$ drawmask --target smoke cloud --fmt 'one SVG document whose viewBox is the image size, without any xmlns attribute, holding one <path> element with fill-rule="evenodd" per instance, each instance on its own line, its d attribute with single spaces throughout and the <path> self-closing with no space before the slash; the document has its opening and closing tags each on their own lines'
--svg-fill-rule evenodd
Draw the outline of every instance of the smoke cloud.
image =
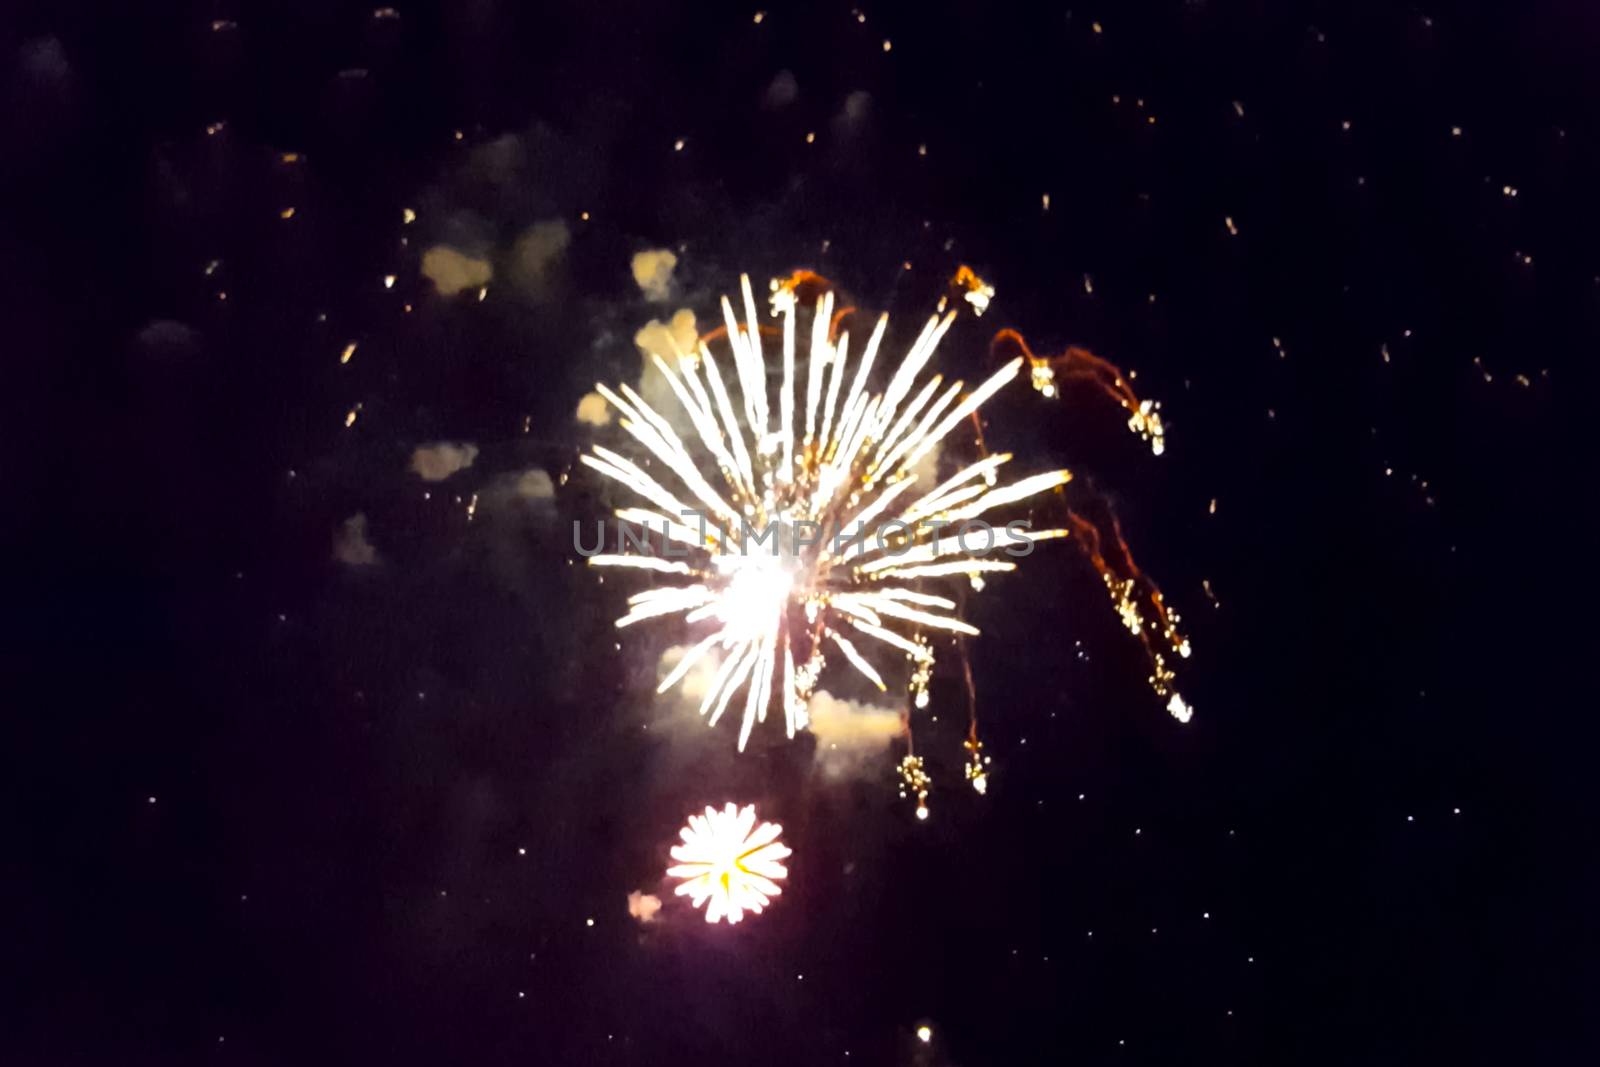
<svg viewBox="0 0 1600 1067">
<path fill-rule="evenodd" d="M 834 698 L 828 691 L 820 690 L 814 693 L 808 706 L 809 729 L 817 739 L 814 764 L 827 778 L 849 777 L 866 770 L 869 762 L 877 769 L 882 755 L 892 742 L 904 733 L 901 710 Z"/>
<path fill-rule="evenodd" d="M 571 240 L 571 231 L 564 220 L 554 219 L 535 223 L 520 235 L 512 249 L 510 270 L 512 280 L 523 293 L 534 300 L 545 300 L 554 294 L 558 271 Z"/>
<path fill-rule="evenodd" d="M 515 494 L 527 500 L 547 500 L 554 497 L 554 482 L 544 469 L 533 468 L 518 476 L 513 487 Z"/>
<path fill-rule="evenodd" d="M 651 357 L 658 356 L 670 366 L 675 366 L 678 355 L 695 351 L 699 342 L 695 314 L 685 307 L 677 311 L 668 322 L 653 319 L 635 334 L 634 343 L 639 351 L 642 363 L 638 390 L 641 396 L 681 434 L 695 433 L 692 423 L 674 394 L 669 383 Z"/>
<path fill-rule="evenodd" d="M 420 272 L 431 281 L 442 296 L 452 297 L 463 291 L 479 289 L 487 285 L 493 276 L 492 264 L 486 259 L 474 258 L 446 245 L 437 245 L 425 251 L 421 263 Z"/>
<path fill-rule="evenodd" d="M 629 893 L 627 898 L 629 915 L 643 924 L 648 924 L 654 922 L 663 902 L 657 896 L 636 890 Z"/>
<path fill-rule="evenodd" d="M 797 79 L 791 71 L 786 69 L 779 72 L 768 85 L 763 98 L 764 106 L 771 110 L 786 106 L 794 101 L 798 95 L 799 89 Z"/>
<path fill-rule="evenodd" d="M 378 554 L 367 538 L 367 517 L 362 513 L 357 513 L 344 521 L 334 537 L 333 558 L 339 562 L 350 566 L 361 567 L 378 564 Z"/>
<path fill-rule="evenodd" d="M 438 442 L 417 447 L 412 455 L 411 470 L 425 481 L 432 482 L 443 481 L 458 472 L 471 466 L 478 454 L 478 447 L 471 443 Z"/>
<path fill-rule="evenodd" d="M 634 280 L 646 297 L 651 301 L 665 302 L 670 294 L 672 276 L 678 261 L 677 257 L 672 251 L 665 249 L 640 251 L 631 258 L 631 269 Z"/>
<path fill-rule="evenodd" d="M 577 407 L 575 416 L 578 422 L 594 427 L 603 427 L 611 422 L 612 416 L 608 402 L 598 392 L 589 392 L 581 398 Z"/>
</svg>

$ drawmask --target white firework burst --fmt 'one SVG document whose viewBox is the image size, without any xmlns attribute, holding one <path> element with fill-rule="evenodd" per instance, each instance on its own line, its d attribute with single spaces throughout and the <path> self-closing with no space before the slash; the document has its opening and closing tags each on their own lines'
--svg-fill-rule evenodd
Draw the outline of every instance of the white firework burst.
<svg viewBox="0 0 1600 1067">
<path fill-rule="evenodd" d="M 794 285 L 772 283 L 771 314 L 781 320 L 781 370 L 775 411 L 751 281 L 743 276 L 743 322 L 726 296 L 721 300 L 738 401 L 706 343 L 669 361 L 652 356 L 693 431 L 688 440 L 628 385 L 596 390 L 621 413 L 620 425 L 664 472 L 659 478 L 628 457 L 597 443 L 581 462 L 632 490 L 648 505 L 619 508 L 617 519 L 661 534 L 662 552 L 623 551 L 590 557 L 591 566 L 638 569 L 686 580 L 635 593 L 618 627 L 672 614 L 706 631 L 660 684 L 665 693 L 713 650 L 721 656 L 699 710 L 714 726 L 740 691 L 745 692 L 739 749 L 777 697 L 789 737 L 806 725 L 806 705 L 829 653 L 835 651 L 881 691 L 887 684 L 870 651 L 910 661 L 923 686 L 933 654 L 925 632 L 974 635 L 978 631 L 955 615 L 956 601 L 918 588 L 925 580 L 967 577 L 977 589 L 984 574 L 1016 569 L 1004 553 L 1023 554 L 1027 542 L 1068 535 L 1066 530 L 1024 531 L 989 527 L 982 516 L 1067 483 L 1071 473 L 1059 469 L 999 486 L 996 472 L 1012 457 L 998 453 L 971 464 L 920 494 L 918 467 L 945 437 L 1018 374 L 1024 359 L 1013 359 L 974 389 L 923 374 L 957 312 L 933 315 L 879 390 L 871 385 L 889 318 L 880 316 L 853 366 L 848 331 L 833 337 L 834 296 L 824 291 L 810 311 L 808 360 L 797 366 L 798 302 Z M 970 540 L 957 534 L 969 521 L 984 525 Z"/>
<path fill-rule="evenodd" d="M 740 809 L 730 801 L 721 812 L 708 805 L 703 815 L 689 815 L 687 826 L 679 832 L 683 842 L 670 850 L 671 857 L 679 862 L 666 871 L 667 876 L 685 880 L 674 890 L 677 895 L 688 895 L 696 908 L 706 905 L 706 922 L 714 923 L 725 918 L 730 924 L 740 922 L 745 911 L 759 914 L 781 890 L 774 880 L 786 878 L 788 870 L 779 862 L 792 854 L 790 849 L 777 840 L 783 830 L 779 824 L 758 823 L 753 805 Z"/>
</svg>

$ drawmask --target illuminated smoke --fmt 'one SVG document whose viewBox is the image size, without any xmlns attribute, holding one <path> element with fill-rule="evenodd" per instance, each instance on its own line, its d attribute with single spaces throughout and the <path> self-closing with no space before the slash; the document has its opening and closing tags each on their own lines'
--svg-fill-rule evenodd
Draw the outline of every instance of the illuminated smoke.
<svg viewBox="0 0 1600 1067">
<path fill-rule="evenodd" d="M 367 517 L 360 512 L 343 521 L 334 539 L 333 556 L 337 561 L 350 566 L 362 567 L 375 565 L 378 561 L 378 554 L 367 538 Z"/>
<path fill-rule="evenodd" d="M 648 300 L 659 302 L 667 300 L 670 294 L 673 273 L 678 262 L 677 257 L 672 251 L 665 249 L 639 251 L 632 258 L 630 266 L 633 279 Z"/>
<path fill-rule="evenodd" d="M 426 250 L 421 261 L 421 273 L 431 281 L 442 296 L 452 297 L 466 290 L 476 290 L 487 285 L 493 276 L 492 264 L 486 259 L 474 258 L 445 245 L 438 245 Z"/>
<path fill-rule="evenodd" d="M 429 445 L 420 446 L 414 450 L 410 469 L 425 481 L 432 482 L 442 481 L 471 466 L 478 455 L 478 446 L 470 443 L 437 442 Z"/>
</svg>

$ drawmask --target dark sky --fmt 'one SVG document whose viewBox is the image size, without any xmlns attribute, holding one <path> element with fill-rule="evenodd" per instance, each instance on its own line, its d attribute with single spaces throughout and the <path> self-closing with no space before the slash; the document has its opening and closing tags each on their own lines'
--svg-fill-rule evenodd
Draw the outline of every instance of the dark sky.
<svg viewBox="0 0 1600 1067">
<path fill-rule="evenodd" d="M 0 10 L 0 475 L 7 582 L 0 731 L 0 1060 L 8 1064 L 1179 1064 L 1577 1063 L 1593 1058 L 1595 822 L 1582 813 L 1593 740 L 1580 510 L 1587 467 L 1575 399 L 1588 393 L 1600 327 L 1600 91 L 1592 61 L 1600 20 L 1584 4 L 1162 3 L 1059 5 L 771 6 L 522 5 L 491 0 L 379 8 L 335 2 L 99 4 L 83 0 Z M 917 739 L 936 781 L 927 824 L 897 797 L 890 751 L 838 782 L 813 770 L 811 741 L 677 731 L 649 697 L 670 628 L 615 638 L 621 588 L 571 564 L 570 521 L 601 515 L 605 492 L 580 475 L 537 504 L 506 488 L 533 467 L 560 478 L 594 435 L 572 413 L 594 380 L 637 380 L 632 332 L 656 315 L 627 272 L 636 250 L 677 250 L 676 300 L 708 315 L 744 269 L 759 281 L 804 265 L 913 324 L 965 261 L 999 288 L 993 317 L 1047 351 L 1083 344 L 1130 370 L 1167 415 L 1168 453 L 1156 459 L 1092 393 L 1048 403 L 1019 384 L 990 406 L 989 440 L 1035 471 L 1063 463 L 1118 512 L 1136 556 L 1184 617 L 1196 649 L 1179 682 L 1198 713 L 1186 728 L 1165 714 L 1094 573 L 1069 544 L 1050 545 L 972 600 L 972 665 L 995 779 L 985 798 L 960 782 L 965 700 L 949 659 Z M 661 892 L 667 847 L 689 810 L 726 800 L 757 803 L 795 851 L 783 896 L 738 928 L 709 927 L 678 898 L 649 926 L 628 916 L 630 890 Z M 419 266 L 437 243 L 490 260 L 488 294 L 440 295 Z M 435 485 L 410 472 L 412 449 L 439 440 L 475 443 L 474 465 Z M 569 241 L 542 273 L 526 271 L 524 234 L 559 219 Z M 940 349 L 947 374 L 980 373 L 987 330 L 970 329 Z M 338 563 L 334 536 L 359 513 L 379 562 Z"/>
</svg>

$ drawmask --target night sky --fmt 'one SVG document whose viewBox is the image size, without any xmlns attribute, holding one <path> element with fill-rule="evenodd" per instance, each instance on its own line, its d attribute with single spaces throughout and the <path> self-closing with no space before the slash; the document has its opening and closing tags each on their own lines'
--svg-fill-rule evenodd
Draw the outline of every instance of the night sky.
<svg viewBox="0 0 1600 1067">
<path fill-rule="evenodd" d="M 1580 501 L 1589 487 L 1574 399 L 1589 392 L 1600 329 L 1600 17 L 1580 2 L 1454 6 L 1182 0 L 1116 5 L 697 5 L 336 2 L 101 4 L 80 0 L 0 9 L 0 536 L 7 568 L 0 710 L 0 1061 L 9 1064 L 1569 1064 L 1594 1058 L 1596 822 L 1578 818 L 1595 738 Z M 992 782 L 984 797 L 961 781 L 966 695 L 953 656 L 942 661 L 915 739 L 935 780 L 926 823 L 897 794 L 895 746 L 830 775 L 770 721 L 740 756 L 732 722 L 710 731 L 652 692 L 674 625 L 614 630 L 630 582 L 583 568 L 570 526 L 606 515 L 614 494 L 574 461 L 591 442 L 617 440 L 573 416 L 594 381 L 639 381 L 635 330 L 684 306 L 714 323 L 719 294 L 808 266 L 895 321 L 902 346 L 963 262 L 998 288 L 993 309 L 940 346 L 939 370 L 979 376 L 994 329 L 1016 327 L 1038 351 L 1090 347 L 1164 405 L 1168 451 L 1156 458 L 1090 390 L 1048 401 L 1018 382 L 987 406 L 986 437 L 1028 471 L 1070 466 L 1078 489 L 1114 508 L 1136 558 L 1180 613 L 1195 650 L 1177 679 L 1196 716 L 1180 726 L 1146 686 L 1147 667 L 1081 552 L 1055 541 L 969 599 L 972 665 Z M 783 824 L 790 878 L 768 911 L 736 926 L 707 925 L 662 875 L 686 813 L 731 799 Z M 669 300 L 650 301 L 629 272 L 634 253 L 659 247 L 679 257 Z M 414 455 L 441 442 L 474 448 L 471 465 L 426 481 Z M 651 922 L 629 915 L 634 890 L 666 901 Z"/>
</svg>

